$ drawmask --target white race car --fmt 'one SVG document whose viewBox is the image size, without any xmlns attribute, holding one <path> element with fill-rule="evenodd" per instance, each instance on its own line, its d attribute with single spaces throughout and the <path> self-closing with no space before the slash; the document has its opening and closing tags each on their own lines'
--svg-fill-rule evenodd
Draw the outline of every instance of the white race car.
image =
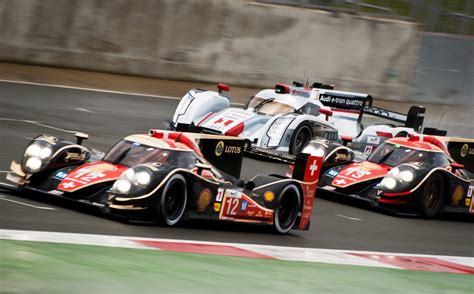
<svg viewBox="0 0 474 294">
<path fill-rule="evenodd" d="M 169 125 L 170 129 L 176 130 L 197 131 L 209 133 L 243 137 L 249 141 L 251 145 L 250 149 L 258 152 L 265 151 L 277 154 L 297 154 L 312 138 L 320 137 L 333 141 L 351 141 L 355 144 L 375 142 L 376 139 L 371 138 L 373 131 L 388 132 L 401 132 L 412 133 L 420 131 L 425 108 L 417 107 L 411 109 L 408 116 L 378 108 L 372 107 L 372 98 L 369 94 L 341 91 L 336 91 L 333 86 L 315 83 L 310 87 L 305 87 L 302 83 L 294 82 L 292 86 L 277 84 L 274 89 L 264 89 L 251 97 L 245 108 L 230 107 L 229 98 L 222 92 L 229 91 L 230 87 L 223 84 L 218 84 L 218 92 L 198 89 L 190 90 L 181 100 Z M 361 123 L 364 112 L 405 124 L 399 128 L 389 125 L 379 125 L 367 128 L 365 133 Z M 380 144 L 384 139 L 379 139 Z M 364 140 L 369 142 L 358 142 Z"/>
</svg>

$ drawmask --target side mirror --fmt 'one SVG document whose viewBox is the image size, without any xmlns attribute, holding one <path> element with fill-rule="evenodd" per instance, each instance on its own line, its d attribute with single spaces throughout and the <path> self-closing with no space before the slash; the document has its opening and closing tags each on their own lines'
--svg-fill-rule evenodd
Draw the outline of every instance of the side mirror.
<svg viewBox="0 0 474 294">
<path fill-rule="evenodd" d="M 452 162 L 450 166 L 452 167 L 453 171 L 454 172 L 459 169 L 463 169 L 465 168 L 464 164 L 456 163 L 458 162 Z"/>
<path fill-rule="evenodd" d="M 205 170 L 211 170 L 212 166 L 208 164 L 200 163 L 202 162 L 198 162 L 194 165 L 198 168 L 197 174 L 198 172 L 198 175 L 201 175 L 204 169 Z"/>
<path fill-rule="evenodd" d="M 341 136 L 341 140 L 342 140 L 344 146 L 347 146 L 348 144 L 348 143 L 352 142 L 353 138 L 349 136 Z"/>
<path fill-rule="evenodd" d="M 81 145 L 83 141 L 88 139 L 89 137 L 89 135 L 84 133 L 78 132 L 74 134 L 76 138 L 76 144 Z"/>
<path fill-rule="evenodd" d="M 227 92 L 230 91 L 230 86 L 225 84 L 220 83 L 220 84 L 217 85 L 218 91 L 219 93 L 223 93 L 221 92 L 225 91 Z"/>
<path fill-rule="evenodd" d="M 326 121 L 328 121 L 329 117 L 333 115 L 333 112 L 330 110 L 321 108 L 320 107 L 319 112 L 322 114 L 326 115 Z"/>
</svg>

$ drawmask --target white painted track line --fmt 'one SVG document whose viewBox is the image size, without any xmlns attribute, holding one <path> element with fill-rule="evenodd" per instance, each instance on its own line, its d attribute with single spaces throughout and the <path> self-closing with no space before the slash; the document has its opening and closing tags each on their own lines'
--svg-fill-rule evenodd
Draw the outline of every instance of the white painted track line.
<svg viewBox="0 0 474 294">
<path fill-rule="evenodd" d="M 24 202 L 18 201 L 8 198 L 5 196 L 1 194 L 0 195 L 0 199 L 1 201 L 5 201 L 21 205 L 41 210 L 50 210 L 54 211 L 58 209 L 56 209 L 51 207 L 43 206 L 39 206 L 31 204 L 26 203 Z"/>
<path fill-rule="evenodd" d="M 94 88 L 80 87 L 67 86 L 55 84 L 41 83 L 30 82 L 10 80 L 4 79 L 0 79 L 0 82 L 14 83 L 21 84 L 33 85 L 37 86 L 54 87 L 68 89 L 88 91 L 107 93 L 124 95 L 139 96 L 157 98 L 161 99 L 176 100 L 180 100 L 182 97 L 177 97 L 160 95 L 156 95 L 140 93 L 123 91 L 107 90 Z M 244 103 L 231 103 L 232 106 L 244 106 Z"/>
</svg>

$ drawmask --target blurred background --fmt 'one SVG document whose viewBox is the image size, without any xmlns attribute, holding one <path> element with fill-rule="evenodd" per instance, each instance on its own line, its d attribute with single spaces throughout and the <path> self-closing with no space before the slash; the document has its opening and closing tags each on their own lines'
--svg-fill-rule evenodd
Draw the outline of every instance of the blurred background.
<svg viewBox="0 0 474 294">
<path fill-rule="evenodd" d="M 306 80 L 335 84 L 337 89 L 369 93 L 379 100 L 473 106 L 474 78 L 474 0 L 269 0 L 255 1 L 233 0 L 106 0 L 0 0 L 0 61 L 41 65 L 164 79 L 210 83 L 223 82 L 236 86 L 256 88 L 271 87 L 276 83 Z"/>
</svg>

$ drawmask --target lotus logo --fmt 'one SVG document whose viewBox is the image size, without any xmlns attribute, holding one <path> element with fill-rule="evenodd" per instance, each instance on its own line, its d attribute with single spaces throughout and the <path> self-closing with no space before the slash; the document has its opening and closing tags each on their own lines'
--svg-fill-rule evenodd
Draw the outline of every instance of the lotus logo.
<svg viewBox="0 0 474 294">
<path fill-rule="evenodd" d="M 223 141 L 219 141 L 216 146 L 215 151 L 216 156 L 220 156 L 223 153 L 224 149 L 225 146 Z"/>
<path fill-rule="evenodd" d="M 461 157 L 465 157 L 468 154 L 469 148 L 468 144 L 464 144 L 461 150 L 461 154 L 460 152 Z"/>
</svg>

